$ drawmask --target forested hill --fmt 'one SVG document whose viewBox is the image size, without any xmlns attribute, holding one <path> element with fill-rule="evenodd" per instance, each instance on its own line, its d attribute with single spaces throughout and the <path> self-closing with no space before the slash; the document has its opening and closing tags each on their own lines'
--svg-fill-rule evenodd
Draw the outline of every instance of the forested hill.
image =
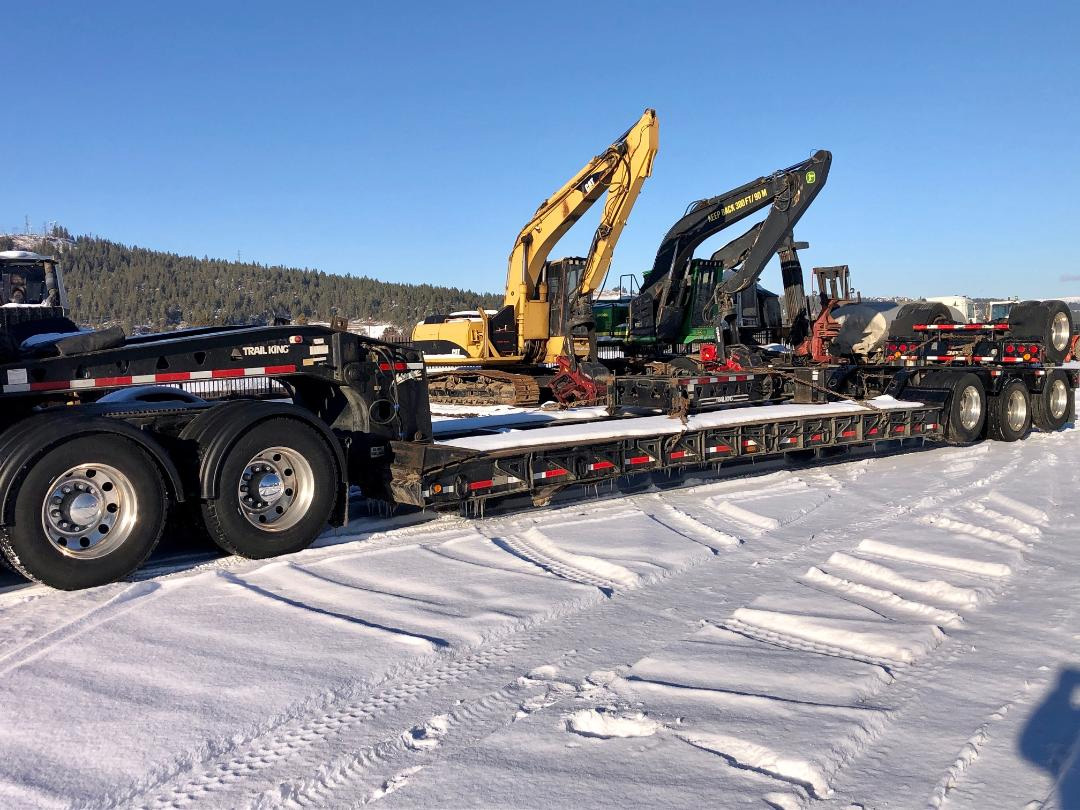
<svg viewBox="0 0 1080 810">
<path fill-rule="evenodd" d="M 97 237 L 82 236 L 69 240 L 65 231 L 41 245 L 28 244 L 27 237 L 0 237 L 0 250 L 18 247 L 60 256 L 74 320 L 91 326 L 117 322 L 130 331 L 140 325 L 162 330 L 184 325 L 239 324 L 264 322 L 276 316 L 325 321 L 335 315 L 351 318 L 367 318 L 407 328 L 428 314 L 498 306 L 502 295 L 476 293 L 456 288 L 387 282 L 365 277 L 338 276 L 318 271 L 205 258 L 201 259 L 124 245 Z"/>
</svg>

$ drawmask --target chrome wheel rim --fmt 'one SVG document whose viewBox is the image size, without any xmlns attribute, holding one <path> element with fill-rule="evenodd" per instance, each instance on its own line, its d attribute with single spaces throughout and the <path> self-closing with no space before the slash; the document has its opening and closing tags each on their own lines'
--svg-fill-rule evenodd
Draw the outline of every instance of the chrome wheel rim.
<svg viewBox="0 0 1080 810">
<path fill-rule="evenodd" d="M 1068 401 L 1068 392 L 1065 384 L 1062 380 L 1058 379 L 1052 382 L 1049 398 L 1049 408 L 1052 418 L 1056 420 L 1064 417 L 1066 413 Z"/>
<path fill-rule="evenodd" d="M 962 392 L 960 400 L 960 421 L 963 427 L 968 430 L 972 430 L 977 426 L 982 414 L 982 402 L 977 388 L 973 385 L 968 385 Z"/>
<path fill-rule="evenodd" d="M 86 463 L 71 468 L 53 480 L 49 486 L 41 510 L 43 528 L 54 548 L 66 556 L 79 559 L 98 559 L 116 550 L 129 538 L 137 522 L 138 506 L 133 483 L 129 477 L 116 468 L 105 464 Z"/>
<path fill-rule="evenodd" d="M 265 449 L 250 459 L 241 474 L 237 489 L 241 512 L 250 524 L 263 531 L 278 532 L 292 528 L 307 514 L 314 497 L 314 475 L 310 465 L 304 457 L 292 449 L 276 446 Z"/>
<path fill-rule="evenodd" d="M 1057 312 L 1054 317 L 1051 326 L 1051 343 L 1056 351 L 1062 351 L 1066 349 L 1071 335 L 1071 330 L 1068 316 L 1063 312 Z"/>
<path fill-rule="evenodd" d="M 1023 391 L 1018 389 L 1015 389 L 1010 392 L 1008 400 L 1006 404 L 1006 421 L 1008 426 L 1012 432 L 1018 433 L 1023 430 L 1026 424 L 1028 411 L 1028 403 Z"/>
</svg>

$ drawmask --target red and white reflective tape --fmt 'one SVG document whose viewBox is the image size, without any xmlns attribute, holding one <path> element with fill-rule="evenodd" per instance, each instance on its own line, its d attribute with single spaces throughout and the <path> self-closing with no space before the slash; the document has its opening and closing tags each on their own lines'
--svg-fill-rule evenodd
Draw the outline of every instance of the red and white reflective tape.
<svg viewBox="0 0 1080 810">
<path fill-rule="evenodd" d="M 379 369 L 382 371 L 391 371 L 421 370 L 425 368 L 423 363 L 408 363 L 399 361 L 392 364 L 385 362 L 379 362 Z"/>
<path fill-rule="evenodd" d="M 736 375 L 730 375 L 706 377 L 680 379 L 680 383 L 687 386 L 713 384 L 728 382 L 744 382 L 753 380 L 756 375 L 750 374 L 740 374 Z"/>
<path fill-rule="evenodd" d="M 926 423 L 923 427 L 924 431 L 928 430 L 932 430 L 936 429 L 940 427 L 937 423 Z"/>
<path fill-rule="evenodd" d="M 839 434 L 843 438 L 851 438 L 857 436 L 857 431 L 853 430 L 849 430 L 843 431 Z"/>
<path fill-rule="evenodd" d="M 650 455 L 639 455 L 641 456 L 636 456 L 626 459 L 626 465 L 637 465 L 649 463 L 655 461 Z"/>
<path fill-rule="evenodd" d="M 706 453 L 728 453 L 732 452 L 732 448 L 728 445 L 724 444 L 717 445 L 711 446 L 706 447 Z"/>
<path fill-rule="evenodd" d="M 535 480 L 546 480 L 570 474 L 568 470 L 561 468 L 556 468 L 550 470 L 534 473 L 532 477 Z"/>
<path fill-rule="evenodd" d="M 742 444 L 743 448 L 754 451 L 760 446 L 756 441 L 751 439 L 746 439 L 748 440 L 743 440 Z"/>
<path fill-rule="evenodd" d="M 780 444 L 797 444 L 799 441 L 798 437 L 790 436 L 792 437 L 785 437 L 780 439 Z"/>
<path fill-rule="evenodd" d="M 297 371 L 296 365 L 271 366 L 222 369 L 188 372 L 169 372 L 141 375 L 130 375 L 79 379 L 60 381 L 51 381 L 5 384 L 2 389 L 6 393 L 12 393 L 34 391 L 55 391 L 121 387 L 140 385 L 188 382 L 216 379 L 269 376 L 293 373 Z M 9 370 L 8 379 L 13 374 Z"/>
<path fill-rule="evenodd" d="M 1009 328 L 1007 323 L 972 323 L 968 324 L 917 324 L 912 327 L 917 331 L 974 331 L 997 330 L 1006 330 Z"/>
<path fill-rule="evenodd" d="M 606 460 L 596 461 L 586 466 L 589 471 L 594 471 L 614 468 L 616 466 L 613 462 Z"/>
<path fill-rule="evenodd" d="M 487 489 L 512 483 L 518 483 L 520 479 L 507 475 L 497 475 L 490 479 L 485 479 L 473 481 L 467 484 L 467 489 L 473 492 L 484 489 Z"/>
<path fill-rule="evenodd" d="M 674 450 L 669 453 L 669 458 L 673 460 L 679 459 L 694 455 L 694 453 L 690 451 L 686 450 Z"/>
</svg>

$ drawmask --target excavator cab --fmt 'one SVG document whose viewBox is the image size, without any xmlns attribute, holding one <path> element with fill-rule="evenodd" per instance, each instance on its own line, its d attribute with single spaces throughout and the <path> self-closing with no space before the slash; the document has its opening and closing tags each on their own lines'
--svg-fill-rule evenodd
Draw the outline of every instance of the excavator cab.
<svg viewBox="0 0 1080 810">
<path fill-rule="evenodd" d="M 547 263 L 545 271 L 548 290 L 549 316 L 549 337 L 560 337 L 566 335 L 568 325 L 573 333 L 581 333 L 584 324 L 574 317 L 578 299 L 577 292 L 580 288 L 581 276 L 586 267 L 586 259 L 581 257 L 569 257 Z"/>
</svg>

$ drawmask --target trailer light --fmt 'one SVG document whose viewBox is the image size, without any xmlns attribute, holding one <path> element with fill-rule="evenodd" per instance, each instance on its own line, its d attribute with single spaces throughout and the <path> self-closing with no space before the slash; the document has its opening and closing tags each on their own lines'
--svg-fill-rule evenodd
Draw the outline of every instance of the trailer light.
<svg viewBox="0 0 1080 810">
<path fill-rule="evenodd" d="M 292 344 L 299 344 L 303 343 L 303 336 L 299 335 L 293 335 L 289 337 L 289 342 Z"/>
<path fill-rule="evenodd" d="M 443 489 L 442 485 L 438 483 L 434 483 L 431 489 L 434 494 L 440 494 Z"/>
<path fill-rule="evenodd" d="M 1032 345 L 1029 347 L 1029 351 L 1032 356 L 1037 356 L 1040 350 L 1040 347 L 1036 345 Z"/>
<path fill-rule="evenodd" d="M 1016 350 L 1016 346 L 1012 344 L 1005 345 L 1005 352 L 1008 354 L 1013 354 Z"/>
</svg>

